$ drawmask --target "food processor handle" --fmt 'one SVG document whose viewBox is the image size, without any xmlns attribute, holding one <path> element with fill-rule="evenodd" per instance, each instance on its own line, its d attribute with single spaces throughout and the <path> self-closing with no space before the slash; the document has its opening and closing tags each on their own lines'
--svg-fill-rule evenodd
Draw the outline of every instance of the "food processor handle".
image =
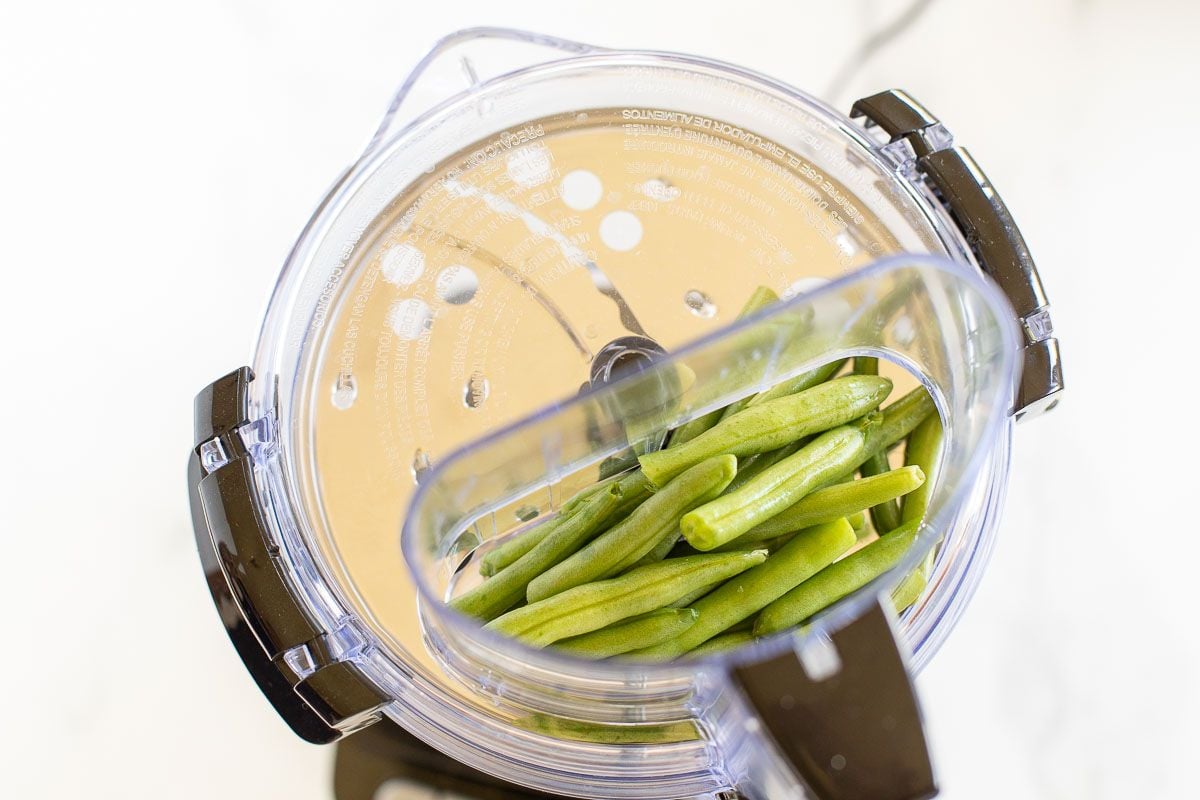
<svg viewBox="0 0 1200 800">
<path fill-rule="evenodd" d="M 273 415 L 252 419 L 246 395 L 254 373 L 244 366 L 207 386 L 195 400 L 195 445 L 188 461 L 188 487 L 198 551 L 212 597 L 232 643 L 263 694 L 298 736 L 312 743 L 327 744 L 379 720 L 387 700 L 348 658 L 358 635 L 351 620 L 328 632 L 308 614 L 284 578 L 278 544 L 269 540 L 261 506 L 255 500 L 254 458 L 271 457 L 274 443 Z"/>
<path fill-rule="evenodd" d="M 808 637 L 798 649 L 767 660 L 734 668 L 734 681 L 756 713 L 771 740 L 817 800 L 921 800 L 938 794 L 919 709 L 904 653 L 896 635 L 890 603 L 885 596 L 861 616 L 827 638 Z"/>
<path fill-rule="evenodd" d="M 937 118 L 904 91 L 892 89 L 855 101 L 850 116 L 864 118 L 868 128 L 878 126 L 891 138 L 886 151 L 899 171 L 916 180 L 925 181 L 968 241 L 981 268 L 999 285 L 1014 309 L 1024 335 L 1021 376 L 1017 388 L 1013 413 L 1018 421 L 1035 417 L 1057 406 L 1063 389 L 1062 367 L 1058 341 L 1054 336 L 1048 301 L 1032 256 L 1007 207 L 967 149 L 954 145 L 953 136 Z"/>
</svg>

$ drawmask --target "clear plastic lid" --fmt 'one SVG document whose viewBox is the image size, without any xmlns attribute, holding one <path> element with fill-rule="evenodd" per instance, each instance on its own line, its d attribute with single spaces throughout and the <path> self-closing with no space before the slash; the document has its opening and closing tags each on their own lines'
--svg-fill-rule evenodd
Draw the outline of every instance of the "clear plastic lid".
<svg viewBox="0 0 1200 800">
<path fill-rule="evenodd" d="M 1015 336 L 1004 300 L 980 277 L 960 234 L 937 205 L 893 167 L 878 143 L 845 117 L 793 89 L 729 65 L 671 54 L 618 52 L 494 31 L 474 31 L 443 42 L 410 79 L 366 153 L 337 184 L 294 249 L 269 308 L 255 362 L 254 403 L 278 414 L 281 459 L 269 468 L 275 510 L 304 552 L 294 574 L 315 613 L 345 635 L 346 650 L 394 699 L 388 714 L 446 752 L 483 769 L 544 789 L 594 797 L 687 796 L 729 788 L 745 778 L 749 757 L 722 738 L 737 714 L 722 687 L 727 665 L 600 670 L 589 677 L 559 659 L 496 643 L 439 609 L 451 575 L 470 548 L 554 511 L 564 492 L 593 475 L 596 461 L 625 445 L 623 425 L 595 425 L 612 407 L 603 391 L 571 402 L 595 375 L 634 352 L 670 354 L 644 377 L 683 363 L 697 380 L 648 412 L 660 426 L 692 416 L 821 360 L 851 353 L 882 355 L 901 392 L 922 379 L 934 392 L 958 452 L 948 471 L 958 482 L 939 491 L 935 524 L 946 542 L 927 596 L 906 616 L 903 626 L 920 664 L 948 627 L 978 571 L 1006 475 Z M 756 368 L 732 383 L 721 378 L 722 364 L 751 341 L 732 323 L 744 299 L 760 284 L 792 301 L 775 313 L 806 313 L 813 324 L 804 348 L 757 340 Z M 939 255 L 948 263 L 906 258 L 867 266 L 898 253 Z M 430 512 L 430 485 L 455 488 Z M 855 614 L 853 597 L 827 618 Z"/>
</svg>

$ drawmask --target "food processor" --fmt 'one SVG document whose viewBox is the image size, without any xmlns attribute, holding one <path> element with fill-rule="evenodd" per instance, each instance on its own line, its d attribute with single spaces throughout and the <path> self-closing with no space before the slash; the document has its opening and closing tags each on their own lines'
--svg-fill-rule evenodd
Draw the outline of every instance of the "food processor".
<svg viewBox="0 0 1200 800">
<path fill-rule="evenodd" d="M 338 743 L 337 796 L 369 797 L 397 775 L 478 797 L 919 799 L 937 792 L 912 680 L 950 632 L 985 569 L 1005 491 L 1014 423 L 1055 407 L 1064 383 L 1048 303 L 1024 239 L 983 171 L 938 119 L 902 90 L 861 98 L 846 116 L 792 87 L 740 67 L 682 54 L 606 49 L 523 32 L 490 28 L 461 31 L 441 40 L 403 83 L 377 132 L 320 203 L 282 268 L 251 361 L 198 394 L 188 480 L 198 547 L 214 601 L 237 651 L 268 700 L 298 735 L 313 743 Z M 469 567 L 505 537 L 546 521 L 615 460 L 661 446 L 664 431 L 835 358 L 874 355 L 901 391 L 923 383 L 942 415 L 946 443 L 918 542 L 897 567 L 794 630 L 730 652 L 663 664 L 583 661 L 502 638 L 444 605 L 469 580 Z M 897 616 L 889 591 L 931 553 L 934 563 L 919 601 Z M 738 320 L 738 307 L 760 285 L 784 298 L 761 313 Z"/>
</svg>

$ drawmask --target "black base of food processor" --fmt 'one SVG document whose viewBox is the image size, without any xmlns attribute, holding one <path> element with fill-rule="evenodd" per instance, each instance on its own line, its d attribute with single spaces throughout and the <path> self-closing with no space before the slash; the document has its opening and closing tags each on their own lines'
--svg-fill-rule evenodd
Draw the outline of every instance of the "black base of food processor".
<svg viewBox="0 0 1200 800">
<path fill-rule="evenodd" d="M 336 800 L 385 800 L 388 794 L 379 794 L 380 789 L 393 781 L 400 785 L 418 787 L 428 790 L 431 796 L 441 797 L 443 791 L 468 800 L 543 800 L 559 797 L 512 784 L 471 768 L 430 747 L 394 723 L 384 720 L 338 742 L 336 746 L 334 780 L 334 796 Z"/>
</svg>

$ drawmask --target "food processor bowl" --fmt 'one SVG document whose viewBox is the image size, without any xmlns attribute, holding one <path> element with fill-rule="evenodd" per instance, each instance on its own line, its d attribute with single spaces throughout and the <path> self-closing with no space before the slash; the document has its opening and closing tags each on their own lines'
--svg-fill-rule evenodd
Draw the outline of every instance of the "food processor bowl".
<svg viewBox="0 0 1200 800">
<path fill-rule="evenodd" d="M 196 441 L 189 474 L 200 553 L 225 625 L 260 687 L 299 735 L 328 742 L 386 716 L 443 752 L 473 767 L 546 792 L 590 798 L 844 796 L 915 796 L 933 786 L 907 671 L 920 669 L 948 634 L 983 572 L 1004 495 L 1014 420 L 1053 407 L 1062 389 L 1061 369 L 1045 296 L 1019 232 L 981 170 L 936 118 L 901 91 L 860 100 L 851 119 L 784 84 L 728 64 L 680 54 L 608 50 L 515 31 L 473 28 L 442 40 L 406 81 L 363 155 L 341 176 L 313 216 L 286 262 L 267 311 L 253 363 L 216 382 L 198 397 Z M 657 447 L 662 431 L 834 357 L 876 355 L 901 392 L 923 382 L 936 401 L 948 434 L 941 473 L 918 544 L 899 567 L 830 608 L 805 628 L 729 654 L 675 664 L 586 663 L 500 639 L 444 605 L 477 558 L 503 537 L 552 517 L 571 492 L 595 480 L 599 463 L 634 446 Z M 869 645 L 881 675 L 867 716 L 830 713 L 864 662 L 850 655 Z M 937 559 L 922 598 L 896 621 L 882 597 L 936 545 Z M 761 284 L 785 300 L 749 319 L 735 320 L 739 306 Z M 883 719 L 891 719 L 892 750 L 874 746 Z"/>
</svg>

